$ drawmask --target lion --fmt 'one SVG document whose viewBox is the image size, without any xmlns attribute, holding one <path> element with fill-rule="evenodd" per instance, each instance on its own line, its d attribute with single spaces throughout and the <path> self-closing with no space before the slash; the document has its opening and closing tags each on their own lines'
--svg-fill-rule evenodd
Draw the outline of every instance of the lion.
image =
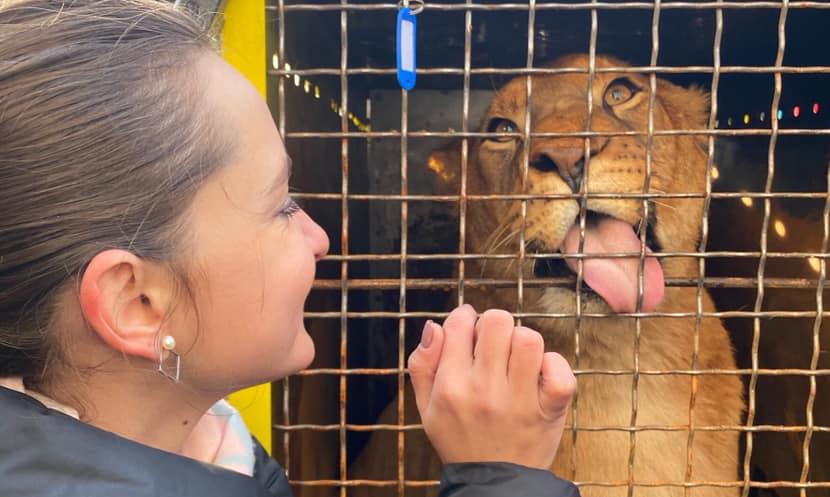
<svg viewBox="0 0 830 497">
<path fill-rule="evenodd" d="M 632 482 L 635 496 L 727 497 L 739 494 L 739 430 L 745 405 L 740 377 L 723 372 L 736 369 L 732 344 L 719 319 L 692 315 L 715 310 L 710 295 L 696 286 L 667 286 L 666 279 L 693 280 L 701 277 L 698 258 L 657 256 L 660 252 L 689 253 L 699 250 L 707 175 L 707 137 L 690 134 L 647 136 L 651 100 L 653 131 L 705 129 L 710 99 L 702 89 L 681 87 L 657 78 L 654 98 L 650 100 L 650 77 L 639 74 L 597 71 L 592 81 L 591 132 L 640 132 L 591 137 L 588 162 L 584 137 L 548 136 L 524 138 L 528 89 L 526 75 L 515 78 L 495 94 L 479 129 L 494 134 L 470 140 L 466 174 L 461 176 L 461 148 L 458 142 L 435 151 L 427 162 L 445 183 L 466 176 L 466 193 L 480 197 L 466 201 L 466 252 L 472 254 L 526 254 L 523 258 L 496 258 L 465 262 L 465 277 L 514 281 L 513 287 L 466 285 L 464 299 L 480 310 L 495 307 L 527 314 L 521 323 L 542 332 L 548 349 L 562 353 L 579 373 L 577 394 L 565 434 L 551 470 L 558 476 L 580 482 L 584 497 L 624 497 Z M 588 76 L 587 71 L 532 75 L 530 121 L 534 133 L 565 133 L 586 131 Z M 351 478 L 398 478 L 394 432 L 377 432 L 351 471 Z M 421 432 L 406 431 L 404 480 L 435 480 L 440 474 L 440 463 Z M 549 67 L 588 69 L 587 55 L 568 55 L 557 60 Z M 547 194 L 546 198 L 526 200 L 524 216 L 521 200 L 489 200 L 484 195 Z M 698 194 L 660 198 L 612 197 L 606 194 L 642 194 L 646 185 L 649 193 Z M 584 239 L 579 235 L 581 199 L 569 196 L 579 192 L 602 195 L 585 200 Z M 412 391 L 406 391 L 406 423 L 418 423 Z M 378 423 L 397 424 L 397 399 L 383 413 Z M 531 285 L 532 279 L 570 277 L 570 285 Z M 622 61 L 602 56 L 596 58 L 596 68 L 627 67 Z M 379 488 L 351 489 L 351 495 L 378 494 Z M 584 253 L 578 294 L 575 275 L 579 269 L 579 249 Z M 637 254 L 629 257 L 586 257 L 602 253 Z M 683 374 L 691 370 L 718 370 L 721 374 Z M 431 491 L 411 485 L 406 496 Z M 646 228 L 642 261 L 640 230 Z M 521 302 L 515 281 L 523 279 Z M 550 258 L 535 258 L 531 254 L 550 254 Z M 532 317 L 543 313 L 564 317 Z M 581 319 L 575 319 L 578 301 Z"/>
</svg>

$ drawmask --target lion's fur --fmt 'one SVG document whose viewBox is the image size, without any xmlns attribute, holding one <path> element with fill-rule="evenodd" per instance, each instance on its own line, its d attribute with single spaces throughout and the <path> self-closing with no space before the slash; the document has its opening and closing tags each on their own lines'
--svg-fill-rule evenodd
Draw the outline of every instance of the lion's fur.
<svg viewBox="0 0 830 497">
<path fill-rule="evenodd" d="M 523 323 L 543 332 L 548 349 L 565 354 L 574 368 L 584 371 L 640 371 L 635 391 L 632 374 L 580 374 L 574 422 L 581 431 L 566 431 L 553 469 L 558 476 L 578 481 L 613 483 L 620 486 L 581 486 L 583 497 L 627 496 L 629 478 L 642 484 L 672 483 L 676 486 L 634 486 L 636 496 L 684 496 L 683 482 L 735 482 L 738 478 L 738 431 L 711 431 L 711 427 L 740 425 L 744 406 L 741 383 L 736 375 L 649 374 L 653 371 L 735 370 L 735 363 L 728 335 L 718 319 L 689 317 L 647 317 L 640 320 L 639 340 L 633 317 L 581 318 L 577 340 L 575 318 L 525 319 Z M 568 194 L 572 191 L 557 173 L 529 169 L 522 187 L 522 140 L 502 142 L 470 139 L 467 194 Z M 582 72 L 532 76 L 531 120 L 533 132 L 578 132 L 586 130 L 588 74 Z M 649 76 L 598 72 L 593 81 L 592 131 L 648 131 Z M 647 140 L 645 136 L 594 137 L 586 187 L 592 193 L 642 193 L 647 165 Z M 652 136 L 650 192 L 702 193 L 706 190 L 707 137 L 689 135 Z M 466 220 L 467 252 L 518 254 L 521 229 L 520 202 L 468 200 Z M 663 198 L 649 204 L 655 218 L 654 232 L 664 252 L 694 252 L 699 249 L 703 203 L 702 198 Z M 464 299 L 480 310 L 493 307 L 528 313 L 575 313 L 576 293 L 570 288 L 524 287 L 520 306 L 515 288 L 468 287 Z M 657 78 L 653 110 L 653 130 L 705 129 L 709 106 L 708 94 L 698 89 L 685 89 Z M 527 201 L 524 240 L 541 242 L 547 252 L 555 251 L 580 211 L 578 199 L 546 199 Z M 524 129 L 527 81 L 523 75 L 511 81 L 496 94 L 481 124 L 484 132 L 491 117 L 508 118 Z M 383 445 L 383 436 L 376 436 L 356 467 L 355 477 L 397 478 L 394 444 Z M 440 465 L 421 434 L 407 433 L 405 479 L 437 479 Z M 657 313 L 690 313 L 715 311 L 709 294 L 694 287 L 668 286 Z M 587 208 L 636 224 L 644 214 L 642 199 L 588 199 Z M 643 89 L 626 109 L 612 113 L 601 105 L 606 85 L 624 75 Z M 515 259 L 465 263 L 467 276 L 516 280 L 519 271 Z M 667 279 L 695 279 L 701 276 L 697 258 L 671 257 L 660 260 Z M 457 143 L 436 151 L 432 160 L 446 164 L 445 180 L 458 176 L 461 150 Z M 535 137 L 526 149 L 532 154 L 537 147 L 584 147 L 581 137 Z M 699 486 L 689 490 L 692 496 L 737 496 L 737 487 Z M 550 67 L 588 68 L 588 56 L 574 54 L 555 61 Z M 583 298 L 582 314 L 609 313 L 607 305 L 598 299 Z M 597 68 L 626 66 L 622 61 L 598 56 Z M 391 403 L 380 422 L 396 423 L 397 402 Z M 407 392 L 407 422 L 417 422 L 413 397 Z M 533 278 L 533 260 L 525 259 L 520 270 L 524 278 Z M 636 397 L 636 427 L 644 429 L 631 435 L 632 401 Z M 689 434 L 688 426 L 706 429 Z M 629 473 L 629 460 L 633 454 L 633 471 Z M 694 390 L 694 410 L 689 415 Z M 407 496 L 418 490 L 407 488 Z"/>
</svg>

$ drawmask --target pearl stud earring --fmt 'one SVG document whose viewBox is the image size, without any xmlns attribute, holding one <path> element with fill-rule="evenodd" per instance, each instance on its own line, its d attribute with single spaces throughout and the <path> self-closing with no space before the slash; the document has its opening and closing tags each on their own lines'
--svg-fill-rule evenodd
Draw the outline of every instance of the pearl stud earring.
<svg viewBox="0 0 830 497">
<path fill-rule="evenodd" d="M 159 355 L 158 372 L 176 383 L 180 382 L 181 364 L 181 356 L 174 351 L 176 345 L 176 341 L 174 337 L 170 335 L 166 335 L 162 338 L 160 346 L 163 350 Z M 165 366 L 165 351 L 175 358 L 174 373 L 168 372 Z"/>
<path fill-rule="evenodd" d="M 170 335 L 167 335 L 163 337 L 161 344 L 163 349 L 169 351 L 171 351 L 175 349 L 176 345 L 176 341 L 174 337 Z"/>
</svg>

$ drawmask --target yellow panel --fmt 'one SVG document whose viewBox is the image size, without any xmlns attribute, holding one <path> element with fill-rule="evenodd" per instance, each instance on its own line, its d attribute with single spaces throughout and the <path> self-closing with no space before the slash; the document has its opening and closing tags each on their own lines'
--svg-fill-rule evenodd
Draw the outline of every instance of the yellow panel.
<svg viewBox="0 0 830 497">
<path fill-rule="evenodd" d="M 266 90 L 265 6 L 264 0 L 227 0 L 224 12 L 224 24 L 222 38 L 222 48 L 225 59 L 247 77 L 264 97 Z"/>
<path fill-rule="evenodd" d="M 264 0 L 227 0 L 224 11 L 224 23 L 222 37 L 223 54 L 226 60 L 249 79 L 264 97 L 266 90 L 265 7 Z M 241 413 L 251 431 L 270 453 L 272 441 L 271 422 L 271 384 L 265 384 L 242 391 L 232 395 L 229 400 Z"/>
</svg>

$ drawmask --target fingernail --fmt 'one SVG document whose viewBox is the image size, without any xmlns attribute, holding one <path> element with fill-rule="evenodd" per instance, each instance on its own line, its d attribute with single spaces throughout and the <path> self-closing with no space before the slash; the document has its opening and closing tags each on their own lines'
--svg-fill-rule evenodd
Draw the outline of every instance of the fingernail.
<svg viewBox="0 0 830 497">
<path fill-rule="evenodd" d="M 422 334 L 420 345 L 421 347 L 426 349 L 430 347 L 433 337 L 435 324 L 432 320 L 428 320 L 425 324 L 423 329 Z"/>
<path fill-rule="evenodd" d="M 472 310 L 473 308 L 470 304 L 466 303 L 462 305 L 462 308 L 467 308 Z"/>
</svg>

